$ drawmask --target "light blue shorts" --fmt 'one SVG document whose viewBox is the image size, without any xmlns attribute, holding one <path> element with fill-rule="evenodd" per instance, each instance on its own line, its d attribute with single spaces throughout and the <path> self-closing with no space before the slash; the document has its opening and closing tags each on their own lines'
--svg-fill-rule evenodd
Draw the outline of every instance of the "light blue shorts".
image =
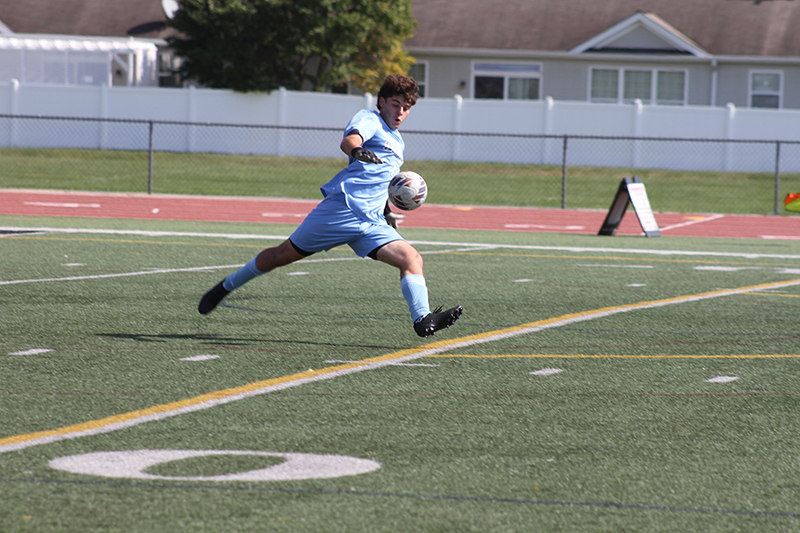
<svg viewBox="0 0 800 533">
<path fill-rule="evenodd" d="M 300 253 L 311 254 L 346 244 L 350 246 L 356 254 L 362 257 L 366 257 L 373 251 L 390 242 L 403 239 L 399 233 L 387 223 L 379 224 L 364 221 L 357 217 L 342 200 L 326 198 L 312 210 L 290 237 L 291 241 Z"/>
</svg>

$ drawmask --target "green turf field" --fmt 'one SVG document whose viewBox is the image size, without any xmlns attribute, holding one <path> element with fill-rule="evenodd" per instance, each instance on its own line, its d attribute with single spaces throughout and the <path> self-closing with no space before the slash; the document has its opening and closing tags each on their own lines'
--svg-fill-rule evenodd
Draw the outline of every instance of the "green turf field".
<svg viewBox="0 0 800 533">
<path fill-rule="evenodd" d="M 291 231 L 292 226 L 0 217 L 0 415 L 0 532 L 217 532 L 221 531 L 352 532 L 626 531 L 781 532 L 800 530 L 800 386 L 800 242 L 786 241 L 623 237 L 402 229 L 423 253 L 432 303 L 466 309 L 456 325 L 426 340 L 414 336 L 395 270 L 338 248 L 259 278 L 229 296 L 222 306 L 204 318 L 195 311 L 200 296 L 227 273 Z M 23 228 L 51 228 L 24 234 Z"/>
</svg>

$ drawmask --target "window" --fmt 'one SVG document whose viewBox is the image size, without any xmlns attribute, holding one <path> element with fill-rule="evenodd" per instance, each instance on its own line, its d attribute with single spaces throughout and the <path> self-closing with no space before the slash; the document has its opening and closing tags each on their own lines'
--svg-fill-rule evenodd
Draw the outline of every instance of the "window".
<svg viewBox="0 0 800 533">
<path fill-rule="evenodd" d="M 776 72 L 752 71 L 750 74 L 750 107 L 757 108 L 770 108 L 777 109 L 781 107 L 782 72 Z"/>
<path fill-rule="evenodd" d="M 420 97 L 426 97 L 427 79 L 427 74 L 428 66 L 427 62 L 420 62 L 415 64 L 409 69 L 408 76 L 414 79 L 417 83 L 419 87 L 419 93 Z"/>
<path fill-rule="evenodd" d="M 624 96 L 623 98 L 625 102 L 632 102 L 637 99 L 647 104 L 651 102 L 652 77 L 653 73 L 649 71 L 628 70 L 623 73 L 624 79 Z"/>
<path fill-rule="evenodd" d="M 590 72 L 589 90 L 590 94 L 590 101 L 602 103 L 631 103 L 638 99 L 646 104 L 671 105 L 684 105 L 686 101 L 686 72 L 681 70 L 633 69 L 616 69 L 592 68 Z"/>
<path fill-rule="evenodd" d="M 684 105 L 685 86 L 686 74 L 682 71 L 658 71 L 656 91 L 656 103 L 663 105 Z"/>
<path fill-rule="evenodd" d="M 67 83 L 70 85 L 93 86 L 106 85 L 111 85 L 111 58 L 109 54 L 105 56 L 88 52 L 71 52 L 68 57 Z"/>
<path fill-rule="evenodd" d="M 522 100 L 538 100 L 540 96 L 541 64 L 493 63 L 474 63 L 473 68 L 473 96 L 477 99 Z"/>
<path fill-rule="evenodd" d="M 513 100 L 537 100 L 539 95 L 539 78 L 510 78 L 508 81 L 508 99 Z"/>
<path fill-rule="evenodd" d="M 488 99 L 504 99 L 504 78 L 500 77 L 482 76 L 475 76 L 475 98 Z"/>
<path fill-rule="evenodd" d="M 618 100 L 619 88 L 619 74 L 617 70 L 596 69 L 592 69 L 591 76 L 591 100 L 595 102 L 612 102 L 616 103 Z"/>
</svg>

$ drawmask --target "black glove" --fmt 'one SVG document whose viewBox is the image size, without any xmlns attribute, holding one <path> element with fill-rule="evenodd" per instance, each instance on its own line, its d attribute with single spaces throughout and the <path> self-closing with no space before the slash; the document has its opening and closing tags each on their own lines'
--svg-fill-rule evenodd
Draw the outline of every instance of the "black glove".
<svg viewBox="0 0 800 533">
<path fill-rule="evenodd" d="M 384 210 L 384 216 L 388 224 L 397 230 L 398 223 L 407 217 L 406 215 L 398 213 L 394 213 L 390 208 L 388 200 Z"/>
<path fill-rule="evenodd" d="M 383 162 L 374 152 L 368 149 L 361 147 L 355 147 L 351 152 L 351 156 L 356 159 L 363 162 L 370 163 L 379 164 Z"/>
</svg>

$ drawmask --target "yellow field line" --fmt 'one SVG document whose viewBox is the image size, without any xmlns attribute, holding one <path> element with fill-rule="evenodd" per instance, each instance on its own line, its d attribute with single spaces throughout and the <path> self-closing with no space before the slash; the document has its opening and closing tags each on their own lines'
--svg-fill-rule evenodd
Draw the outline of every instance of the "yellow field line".
<svg viewBox="0 0 800 533">
<path fill-rule="evenodd" d="M 516 326 L 453 339 L 440 341 L 355 362 L 302 372 L 200 395 L 190 398 L 55 429 L 0 438 L 0 453 L 72 438 L 110 432 L 148 422 L 204 409 L 245 398 L 304 384 L 380 367 L 401 361 L 409 361 L 447 351 L 569 324 L 635 310 L 652 308 L 768 289 L 800 285 L 800 279 L 768 283 L 732 289 L 717 290 L 698 294 L 603 308 L 559 316 Z"/>
<path fill-rule="evenodd" d="M 768 296 L 785 297 L 796 298 L 800 297 L 800 295 L 786 294 L 766 293 L 759 293 L 760 296 Z"/>
<path fill-rule="evenodd" d="M 307 379 L 337 370 L 342 370 L 356 365 L 350 364 L 316 370 L 312 370 L 268 380 L 256 382 L 241 386 L 204 394 L 190 398 L 109 417 L 68 426 L 56 429 L 8 437 L 0 439 L 0 448 L 6 445 L 47 437 L 59 436 L 92 430 L 137 419 L 179 410 L 184 410 L 203 403 L 227 399 L 260 389 L 298 380 Z"/>
<path fill-rule="evenodd" d="M 777 264 L 758 262 L 726 261 L 691 259 L 670 259 L 647 257 L 635 257 L 618 255 L 614 256 L 586 255 L 576 255 L 572 254 L 568 255 L 523 253 L 517 254 L 513 253 L 495 252 L 466 251 L 464 252 L 452 252 L 452 255 L 467 255 L 508 257 L 523 258 L 547 258 L 560 259 L 567 258 L 574 259 L 597 260 L 630 261 L 639 262 L 687 263 L 715 264 L 730 265 L 773 267 L 778 267 L 797 268 L 797 263 L 787 264 Z"/>
</svg>

